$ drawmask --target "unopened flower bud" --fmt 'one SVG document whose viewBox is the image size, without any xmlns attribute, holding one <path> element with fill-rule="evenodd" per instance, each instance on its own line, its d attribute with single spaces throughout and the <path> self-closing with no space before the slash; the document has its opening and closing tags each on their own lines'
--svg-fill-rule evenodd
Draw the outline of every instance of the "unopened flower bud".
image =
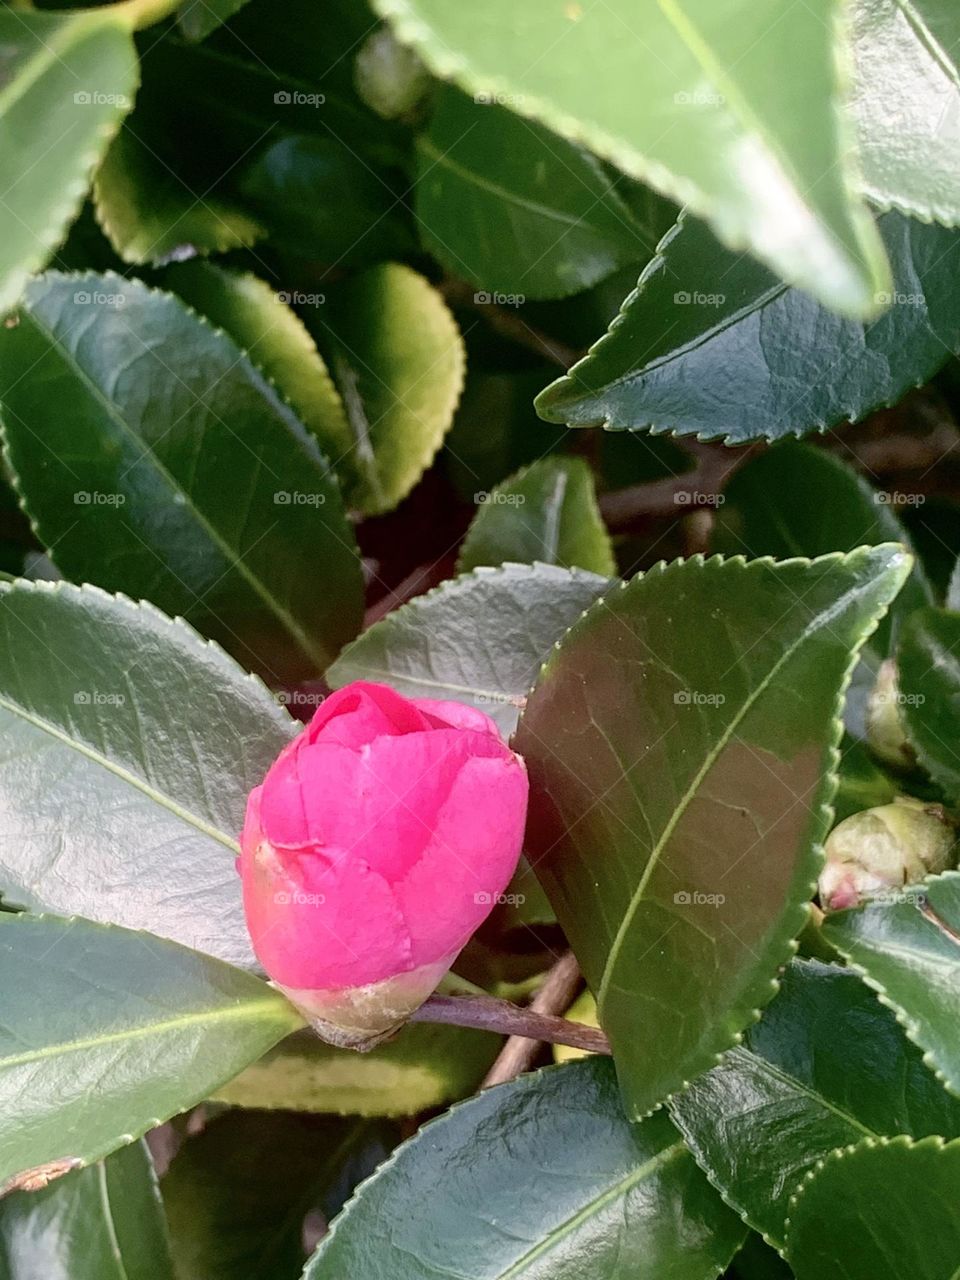
<svg viewBox="0 0 960 1280">
<path fill-rule="evenodd" d="M 255 952 L 266 972 L 332 1044 L 368 1048 L 400 1024 L 430 995 L 470 936 L 490 912 L 516 869 L 524 832 L 528 787 L 524 762 L 506 746 L 490 718 L 459 703 L 407 699 L 386 687 L 357 681 L 329 697 L 306 728 L 283 751 L 248 800 L 240 863 L 246 917 Z"/>
<path fill-rule="evenodd" d="M 896 663 L 891 659 L 887 659 L 880 666 L 875 684 L 868 700 L 866 715 L 867 741 L 876 757 L 892 768 L 902 771 L 912 771 L 916 766 L 916 755 L 908 739 L 901 711 L 901 700 Z"/>
<path fill-rule="evenodd" d="M 375 31 L 365 40 L 356 57 L 354 68 L 354 82 L 358 94 L 371 109 L 383 118 L 410 120 L 415 119 L 430 84 L 430 76 L 417 54 L 397 41 L 389 27 L 384 26 Z"/>
<path fill-rule="evenodd" d="M 854 906 L 866 898 L 897 891 L 908 885 L 920 883 L 927 875 L 941 872 L 952 864 L 957 834 L 941 808 L 909 797 L 898 797 L 894 802 L 857 813 L 841 821 L 828 836 L 825 846 L 827 861 L 819 880 L 819 897 L 824 910 L 837 910 Z"/>
</svg>

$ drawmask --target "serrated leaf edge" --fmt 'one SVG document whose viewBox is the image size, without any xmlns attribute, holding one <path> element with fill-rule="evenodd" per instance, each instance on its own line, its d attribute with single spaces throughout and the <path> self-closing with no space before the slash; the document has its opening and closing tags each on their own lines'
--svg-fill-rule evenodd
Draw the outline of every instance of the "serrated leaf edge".
<svg viewBox="0 0 960 1280">
<path fill-rule="evenodd" d="M 714 565 L 720 568 L 736 563 L 748 571 L 755 567 L 811 566 L 833 562 L 864 560 L 882 548 L 894 552 L 886 569 L 893 569 L 900 559 L 905 581 L 912 558 L 899 543 L 888 543 L 865 545 L 846 552 L 831 552 L 818 557 L 792 557 L 785 559 L 767 556 L 749 560 L 742 554 L 732 556 L 699 554 L 688 558 L 678 557 L 671 561 L 660 561 L 642 574 L 620 584 L 621 592 L 653 574 L 664 575 L 669 569 L 693 563 L 703 568 Z M 842 715 L 847 693 L 863 645 L 875 631 L 882 617 L 882 612 L 861 634 L 858 643 L 853 647 L 845 675 L 841 680 L 825 745 L 828 763 L 823 776 L 825 786 L 818 810 L 825 836 L 829 831 L 835 812 L 833 802 L 839 783 L 840 742 L 843 734 Z M 740 1029 L 731 1033 L 730 1041 L 719 1048 L 697 1076 L 719 1064 L 727 1050 L 742 1043 L 744 1030 L 759 1021 L 763 1010 L 780 990 L 780 982 L 776 975 L 798 951 L 797 939 L 810 916 L 811 902 L 819 872 L 819 865 L 809 884 L 807 899 L 799 904 L 796 913 L 784 913 L 783 921 L 785 928 L 792 914 L 797 923 L 789 929 L 783 957 L 775 966 L 765 994 L 758 981 L 758 997 L 765 996 L 753 1009 L 745 1011 L 746 1016 Z M 541 665 L 538 676 L 528 694 L 528 699 L 546 676 L 565 644 L 587 624 L 590 615 L 604 605 L 607 596 L 599 596 L 554 644 L 552 653 Z M 633 1114 L 624 1098 L 631 1119 L 640 1121 L 666 1105 L 693 1082 L 684 1077 L 673 1090 L 646 1112 Z M 823 840 L 814 842 L 811 851 L 821 865 L 824 855 Z M 522 725 L 525 709 L 519 718 Z"/>
<path fill-rule="evenodd" d="M 906 1009 L 895 1001 L 889 994 L 884 984 L 872 976 L 864 966 L 853 959 L 851 954 L 830 934 L 828 940 L 844 958 L 849 966 L 876 995 L 879 1001 L 894 1014 L 896 1021 L 903 1029 L 907 1037 L 922 1053 L 922 1062 L 950 1094 L 960 1098 L 960 1080 L 953 1081 L 941 1067 L 934 1052 L 926 1048 L 921 1035 L 922 1022 L 912 1019 Z M 960 870 L 951 869 L 934 876 L 927 876 L 922 885 L 948 880 L 960 880 Z M 859 914 L 864 907 L 851 909 Z"/>
</svg>

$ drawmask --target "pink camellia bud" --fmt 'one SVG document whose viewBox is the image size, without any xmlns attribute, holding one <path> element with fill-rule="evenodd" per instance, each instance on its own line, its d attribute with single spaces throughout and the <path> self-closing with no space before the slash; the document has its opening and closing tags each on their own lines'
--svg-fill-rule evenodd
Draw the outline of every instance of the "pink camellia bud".
<svg viewBox="0 0 960 1280">
<path fill-rule="evenodd" d="M 306 728 L 283 751 L 248 800 L 240 862 L 246 918 L 256 954 L 267 973 L 331 1043 L 367 1048 L 401 1023 L 427 998 L 507 885 L 518 863 L 524 831 L 529 783 L 523 761 L 504 744 L 494 723 L 480 712 L 457 703 L 405 698 L 386 686 L 357 681 L 329 697 Z"/>
</svg>

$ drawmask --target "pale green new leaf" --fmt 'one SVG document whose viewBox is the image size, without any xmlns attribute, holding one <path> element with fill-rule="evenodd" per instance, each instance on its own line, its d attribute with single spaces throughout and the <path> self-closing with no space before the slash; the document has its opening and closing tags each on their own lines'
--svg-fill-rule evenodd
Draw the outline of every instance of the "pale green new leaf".
<svg viewBox="0 0 960 1280">
<path fill-rule="evenodd" d="M 0 313 L 6 312 L 17 299 L 30 273 L 44 266 L 79 209 L 93 169 L 126 113 L 131 109 L 139 78 L 137 57 L 128 23 L 109 9 L 76 13 L 53 14 L 4 6 L 0 8 L 0 173 L 4 174 L 0 218 Z"/>
</svg>

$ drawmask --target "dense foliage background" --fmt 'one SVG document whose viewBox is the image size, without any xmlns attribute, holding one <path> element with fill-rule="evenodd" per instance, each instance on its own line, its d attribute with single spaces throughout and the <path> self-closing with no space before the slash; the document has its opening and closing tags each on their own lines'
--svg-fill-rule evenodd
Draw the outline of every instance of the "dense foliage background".
<svg viewBox="0 0 960 1280">
<path fill-rule="evenodd" d="M 0 9 L 0 331 L 0 894 L 0 1279 L 5 1280 L 296 1280 L 548 1279 L 953 1280 L 960 1265 L 960 876 L 954 868 L 826 916 L 811 903 L 834 822 L 909 794 L 951 827 L 960 797 L 960 257 L 960 8 L 942 0 L 128 0 L 95 8 L 9 0 Z M 326 1046 L 255 968 L 234 865 L 246 794 L 327 692 L 359 678 L 480 707 L 526 757 L 532 788 L 526 859 L 456 966 L 466 984 L 526 1003 L 571 947 L 586 981 L 570 1016 L 603 1026 L 613 1059 L 539 1048 L 516 1079 L 478 1091 L 504 1044 L 492 1033 L 417 1022 L 364 1056 Z"/>
</svg>

